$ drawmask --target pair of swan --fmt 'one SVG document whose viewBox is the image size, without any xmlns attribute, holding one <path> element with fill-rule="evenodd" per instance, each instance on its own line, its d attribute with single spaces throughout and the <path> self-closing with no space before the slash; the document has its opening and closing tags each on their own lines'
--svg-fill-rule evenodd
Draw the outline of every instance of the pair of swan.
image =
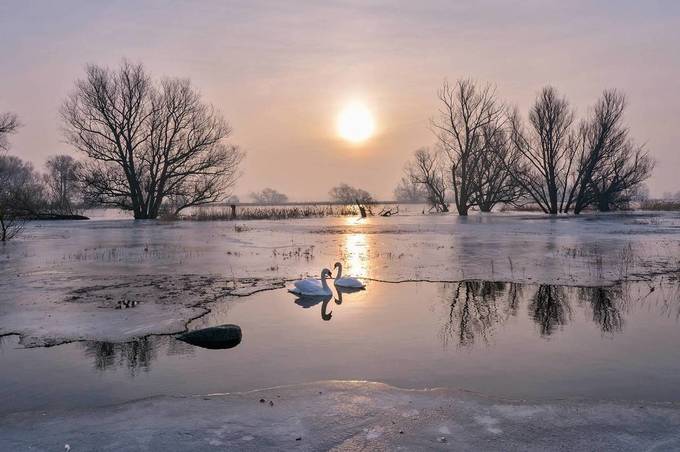
<svg viewBox="0 0 680 452">
<path fill-rule="evenodd" d="M 332 295 L 332 291 L 326 282 L 326 278 L 333 278 L 330 269 L 324 268 L 321 273 L 321 281 L 310 278 L 296 281 L 292 284 L 295 286 L 288 291 L 298 296 L 317 297 L 322 297 Z M 333 267 L 338 269 L 334 282 L 336 288 L 352 289 L 359 290 L 365 288 L 365 284 L 360 280 L 356 278 L 342 276 L 342 264 L 337 261 Z"/>
</svg>

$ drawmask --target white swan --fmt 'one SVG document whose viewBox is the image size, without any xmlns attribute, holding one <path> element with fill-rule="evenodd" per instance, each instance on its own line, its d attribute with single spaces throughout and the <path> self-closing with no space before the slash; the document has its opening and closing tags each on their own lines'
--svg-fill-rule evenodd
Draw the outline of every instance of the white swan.
<svg viewBox="0 0 680 452">
<path fill-rule="evenodd" d="M 324 268 L 321 273 L 321 282 L 315 279 L 309 278 L 302 280 L 295 281 L 293 288 L 288 289 L 289 292 L 299 296 L 314 297 L 324 297 L 332 295 L 332 291 L 326 282 L 326 278 L 332 276 L 330 269 Z"/>
<path fill-rule="evenodd" d="M 342 277 L 342 265 L 340 262 L 336 262 L 333 267 L 338 269 L 334 282 L 335 286 L 344 288 L 355 289 L 364 289 L 365 285 L 362 281 L 356 278 L 352 277 Z"/>
</svg>

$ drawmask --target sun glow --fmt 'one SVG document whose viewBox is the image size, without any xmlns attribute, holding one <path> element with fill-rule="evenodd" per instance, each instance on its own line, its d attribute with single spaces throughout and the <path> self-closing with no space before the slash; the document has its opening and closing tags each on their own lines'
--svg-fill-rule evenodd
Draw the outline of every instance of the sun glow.
<svg viewBox="0 0 680 452">
<path fill-rule="evenodd" d="M 375 128 L 375 122 L 371 111 L 363 104 L 359 102 L 353 102 L 345 107 L 338 116 L 337 121 L 337 130 L 339 135 L 346 140 L 355 143 L 359 143 L 365 141 L 373 135 Z"/>
</svg>

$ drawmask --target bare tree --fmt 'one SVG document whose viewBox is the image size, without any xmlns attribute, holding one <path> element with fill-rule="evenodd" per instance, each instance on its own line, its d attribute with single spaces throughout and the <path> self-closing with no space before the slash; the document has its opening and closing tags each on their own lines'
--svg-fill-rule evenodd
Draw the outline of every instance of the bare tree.
<svg viewBox="0 0 680 452">
<path fill-rule="evenodd" d="M 32 165 L 14 156 L 0 155 L 0 241 L 4 242 L 13 238 L 23 229 L 24 221 L 37 215 L 43 204 L 43 188 L 39 176 L 34 170 Z"/>
<path fill-rule="evenodd" d="M 499 121 L 503 114 L 504 109 L 496 100 L 494 89 L 489 85 L 478 87 L 472 80 L 459 80 L 452 86 L 445 82 L 438 92 L 440 107 L 439 116 L 431 121 L 434 131 L 448 159 L 449 167 L 449 178 L 458 215 L 467 215 L 469 208 L 475 204 L 475 180 L 480 162 L 480 155 L 483 148 L 483 128 Z"/>
<path fill-rule="evenodd" d="M 423 186 L 426 191 L 428 204 L 438 212 L 449 212 L 449 205 L 447 199 L 447 188 L 443 170 L 439 162 L 437 153 L 426 148 L 422 148 L 415 151 L 413 161 L 406 164 L 405 171 L 406 175 L 412 184 Z"/>
<path fill-rule="evenodd" d="M 20 126 L 18 118 L 15 114 L 11 113 L 0 113 L 0 151 L 4 151 L 8 150 L 8 144 L 7 137 L 11 134 L 15 133 Z"/>
<path fill-rule="evenodd" d="M 156 218 L 164 207 L 176 214 L 188 207 L 219 201 L 228 195 L 238 176 L 238 167 L 244 155 L 236 147 L 225 144 L 225 139 L 232 133 L 230 127 L 213 107 L 202 102 L 198 92 L 185 79 L 165 79 L 157 83 L 153 82 L 142 66 L 123 61 L 117 71 L 91 64 L 86 67 L 86 79 L 76 81 L 75 89 L 62 105 L 61 115 L 65 125 L 65 135 L 69 143 L 90 158 L 84 166 L 82 178 L 88 197 L 102 203 L 133 211 L 136 219 Z"/>
<path fill-rule="evenodd" d="M 523 199 L 524 191 L 521 186 L 515 180 L 512 175 L 516 168 L 518 160 L 517 152 L 510 142 L 509 135 L 504 128 L 502 122 L 498 122 L 487 125 L 482 128 L 483 144 L 480 149 L 480 153 L 476 172 L 472 180 L 474 204 L 483 212 L 490 212 L 498 204 L 516 204 Z"/>
<path fill-rule="evenodd" d="M 68 155 L 56 155 L 49 158 L 46 163 L 47 173 L 45 176 L 45 180 L 49 194 L 48 193 L 50 204 L 52 209 L 61 214 L 72 214 L 79 190 L 78 180 L 80 169 L 80 163 L 72 157 Z"/>
<path fill-rule="evenodd" d="M 577 214 L 590 205 L 594 205 L 601 211 L 608 211 L 614 207 L 627 204 L 638 186 L 652 174 L 653 162 L 643 148 L 635 145 L 630 137 L 629 130 L 622 122 L 626 103 L 624 95 L 614 90 L 606 90 L 597 103 L 590 118 L 582 123 L 579 129 L 577 152 L 578 167 L 572 189 L 573 211 Z"/>
<path fill-rule="evenodd" d="M 330 198 L 334 201 L 349 204 L 357 203 L 361 205 L 366 204 L 370 204 L 374 202 L 372 195 L 368 191 L 358 188 L 353 187 L 345 183 L 342 183 L 334 187 L 329 192 Z"/>
<path fill-rule="evenodd" d="M 629 129 L 623 125 L 623 115 L 626 103 L 624 95 L 614 90 L 605 91 L 596 104 L 590 116 L 574 130 L 574 115 L 567 100 L 558 96 L 555 88 L 547 87 L 542 90 L 530 112 L 528 132 L 523 126 L 516 111 L 510 118 L 512 142 L 519 157 L 519 165 L 508 167 L 516 182 L 528 193 L 544 212 L 552 214 L 573 212 L 578 214 L 589 206 L 594 206 L 603 212 L 628 203 L 640 184 L 650 176 L 653 168 L 653 161 L 643 149 L 635 145 L 629 135 Z M 504 159 L 507 167 L 514 157 Z"/>
<path fill-rule="evenodd" d="M 254 192 L 250 194 L 251 198 L 256 202 L 260 204 L 280 204 L 288 202 L 288 196 L 275 190 L 271 188 L 266 188 L 258 192 Z"/>
<path fill-rule="evenodd" d="M 574 114 L 566 98 L 560 97 L 554 87 L 547 86 L 541 90 L 529 114 L 529 128 L 525 129 L 517 112 L 512 113 L 510 119 L 512 144 L 516 153 L 521 159 L 516 166 L 508 168 L 517 184 L 526 192 L 545 213 L 555 214 L 567 211 L 571 200 L 567 195 L 572 193 L 568 187 L 574 168 L 574 155 L 575 149 L 572 137 L 572 125 L 574 121 Z"/>
<path fill-rule="evenodd" d="M 609 211 L 615 208 L 627 207 L 631 202 L 644 197 L 644 181 L 650 177 L 655 163 L 642 147 L 634 148 L 626 145 L 612 158 L 607 161 L 593 176 L 591 183 L 594 199 L 594 203 L 601 212 Z"/>
<path fill-rule="evenodd" d="M 396 201 L 403 202 L 409 202 L 413 203 L 424 202 L 427 200 L 427 189 L 421 184 L 415 181 L 408 175 L 403 175 L 394 191 L 394 197 Z"/>
</svg>

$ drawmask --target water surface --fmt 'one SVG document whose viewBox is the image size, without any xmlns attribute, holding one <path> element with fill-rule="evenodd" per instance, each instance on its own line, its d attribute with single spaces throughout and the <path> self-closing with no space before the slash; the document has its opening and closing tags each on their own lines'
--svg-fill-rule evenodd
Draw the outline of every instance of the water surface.
<svg viewBox="0 0 680 452">
<path fill-rule="evenodd" d="M 461 388 L 505 397 L 535 400 L 560 398 L 614 400 L 680 401 L 680 335 L 678 290 L 674 282 L 636 283 L 600 288 L 584 288 L 471 281 L 459 283 L 370 283 L 368 290 L 323 300 L 299 300 L 282 289 L 213 304 L 211 313 L 190 325 L 194 328 L 233 322 L 243 329 L 243 340 L 237 347 L 226 350 L 205 350 L 176 340 L 171 336 L 151 336 L 129 343 L 77 342 L 48 348 L 22 349 L 16 336 L 0 337 L 0 412 L 97 406 L 161 394 L 200 394 L 237 391 L 329 379 L 375 380 L 406 388 L 442 387 Z"/>
</svg>

